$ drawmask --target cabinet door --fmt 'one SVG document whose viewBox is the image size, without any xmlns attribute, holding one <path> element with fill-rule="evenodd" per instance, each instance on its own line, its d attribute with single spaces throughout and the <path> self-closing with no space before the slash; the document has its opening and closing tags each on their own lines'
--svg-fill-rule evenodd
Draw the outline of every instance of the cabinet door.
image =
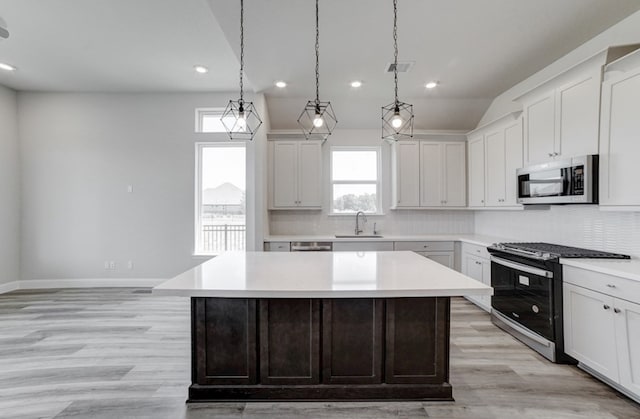
<svg viewBox="0 0 640 419">
<path fill-rule="evenodd" d="M 273 144 L 274 148 L 273 159 L 273 203 L 274 207 L 293 207 L 297 206 L 298 196 L 297 191 L 298 187 L 297 180 L 298 144 L 293 141 L 278 141 Z"/>
<path fill-rule="evenodd" d="M 421 158 L 420 171 L 420 181 L 421 185 L 420 202 L 420 206 L 440 206 L 444 205 L 444 198 L 442 194 L 442 186 L 443 166 L 440 143 L 422 142 L 420 145 L 421 150 L 420 154 Z"/>
<path fill-rule="evenodd" d="M 491 286 L 491 264 L 490 260 L 486 260 L 482 259 L 482 269 L 483 273 L 482 276 L 483 280 L 482 282 L 486 285 Z M 491 311 L 491 296 L 480 296 L 481 301 L 487 311 Z"/>
<path fill-rule="evenodd" d="M 465 147 L 465 143 L 442 143 L 444 167 L 444 182 L 443 187 L 444 191 L 443 196 L 445 206 L 454 207 L 464 207 L 466 204 L 466 170 Z"/>
<path fill-rule="evenodd" d="M 506 187 L 505 170 L 505 131 L 501 128 L 497 130 L 490 132 L 485 135 L 486 160 L 486 199 L 485 201 L 487 206 L 501 206 L 505 197 Z"/>
<path fill-rule="evenodd" d="M 449 252 L 415 252 L 418 254 L 425 257 L 430 259 L 440 264 L 453 269 L 453 253 Z"/>
<path fill-rule="evenodd" d="M 395 207 L 418 207 L 420 204 L 420 148 L 418 141 L 402 141 L 394 143 L 395 163 L 395 185 L 396 190 L 395 199 Z"/>
<path fill-rule="evenodd" d="M 303 207 L 315 207 L 320 208 L 322 205 L 322 153 L 321 142 L 308 141 L 298 143 L 299 148 L 298 157 L 298 206 Z"/>
<path fill-rule="evenodd" d="M 564 158 L 598 153 L 599 116 L 600 104 L 600 88 L 601 82 L 600 69 L 596 71 L 586 75 L 556 90 L 557 126 L 556 142 L 554 151 Z"/>
<path fill-rule="evenodd" d="M 587 289 L 564 283 L 563 288 L 563 304 L 565 352 L 592 369 L 613 380 L 618 382 L 618 363 L 616 349 L 616 337 L 614 325 L 613 298 Z"/>
<path fill-rule="evenodd" d="M 614 302 L 616 311 L 615 316 L 618 357 L 620 377 L 620 384 L 640 397 L 640 305 L 617 299 Z"/>
<path fill-rule="evenodd" d="M 463 254 L 463 273 L 472 278 L 483 283 L 490 285 L 490 271 L 487 276 L 485 265 L 490 263 L 481 258 L 478 258 L 470 254 Z M 486 311 L 490 311 L 491 303 L 489 296 L 468 296 L 467 298 Z"/>
<path fill-rule="evenodd" d="M 603 83 L 602 123 L 600 151 L 600 205 L 627 205 L 640 206 L 640 183 L 633 174 L 636 173 L 640 151 L 640 119 L 638 112 L 640 105 L 640 67 L 634 71 L 620 74 L 612 77 Z"/>
<path fill-rule="evenodd" d="M 522 120 L 520 117 L 517 122 L 508 126 L 504 129 L 505 136 L 505 192 L 503 204 L 506 206 L 517 206 L 517 185 L 516 170 L 523 167 L 523 139 Z"/>
<path fill-rule="evenodd" d="M 550 93 L 524 105 L 524 119 L 525 157 L 528 164 L 532 164 L 544 162 L 552 159 L 554 150 L 555 126 L 555 92 Z"/>
<path fill-rule="evenodd" d="M 484 206 L 485 198 L 485 174 L 484 137 L 482 136 L 470 139 L 468 144 L 469 154 L 469 207 L 480 207 Z"/>
</svg>

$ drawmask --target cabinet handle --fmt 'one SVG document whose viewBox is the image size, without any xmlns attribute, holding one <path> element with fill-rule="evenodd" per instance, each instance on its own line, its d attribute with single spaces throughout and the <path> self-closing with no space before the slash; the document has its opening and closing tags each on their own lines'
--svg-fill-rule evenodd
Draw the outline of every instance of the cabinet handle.
<svg viewBox="0 0 640 419">
<path fill-rule="evenodd" d="M 603 309 L 605 310 L 609 310 L 610 308 L 610 306 L 605 304 L 604 306 L 603 304 Z"/>
<path fill-rule="evenodd" d="M 610 288 L 615 288 L 617 287 L 613 284 L 607 284 L 606 286 Z"/>
<path fill-rule="evenodd" d="M 558 156 L 560 154 L 558 152 L 554 152 L 553 154 L 554 156 Z"/>
<path fill-rule="evenodd" d="M 478 265 L 481 265 L 483 263 L 476 261 L 474 262 Z"/>
<path fill-rule="evenodd" d="M 428 248 L 428 245 L 424 245 L 423 248 L 426 248 L 424 249 Z"/>
<path fill-rule="evenodd" d="M 614 308 L 614 312 L 617 314 L 621 312 L 621 310 L 617 308 Z"/>
<path fill-rule="evenodd" d="M 550 157 L 553 157 L 554 154 L 552 153 L 548 153 L 549 158 Z"/>
<path fill-rule="evenodd" d="M 479 201 L 482 203 L 484 203 L 484 200 Z"/>
</svg>

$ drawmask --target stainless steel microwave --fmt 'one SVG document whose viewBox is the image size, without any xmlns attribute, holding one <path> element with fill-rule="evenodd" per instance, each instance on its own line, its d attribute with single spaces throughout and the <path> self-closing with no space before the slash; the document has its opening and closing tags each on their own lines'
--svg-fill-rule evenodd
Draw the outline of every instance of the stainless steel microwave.
<svg viewBox="0 0 640 419">
<path fill-rule="evenodd" d="M 518 203 L 523 204 L 598 204 L 598 155 L 588 155 L 563 160 L 559 160 L 518 169 L 517 173 Z"/>
</svg>

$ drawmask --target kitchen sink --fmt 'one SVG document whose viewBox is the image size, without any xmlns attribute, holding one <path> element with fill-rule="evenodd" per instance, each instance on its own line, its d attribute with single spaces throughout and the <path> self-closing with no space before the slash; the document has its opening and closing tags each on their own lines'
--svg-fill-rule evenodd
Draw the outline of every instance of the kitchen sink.
<svg viewBox="0 0 640 419">
<path fill-rule="evenodd" d="M 381 235 L 335 235 L 336 238 L 379 238 L 383 238 L 383 236 Z"/>
</svg>

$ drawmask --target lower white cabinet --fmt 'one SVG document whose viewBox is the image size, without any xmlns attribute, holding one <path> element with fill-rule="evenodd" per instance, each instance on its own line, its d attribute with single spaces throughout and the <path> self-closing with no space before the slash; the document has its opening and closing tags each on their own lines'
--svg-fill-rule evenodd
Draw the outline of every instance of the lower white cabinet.
<svg viewBox="0 0 640 419">
<path fill-rule="evenodd" d="M 452 269 L 454 265 L 454 242 L 441 242 L 415 241 L 417 242 L 394 242 L 394 250 L 399 251 L 413 251 L 418 254 Z"/>
<path fill-rule="evenodd" d="M 338 241 L 333 243 L 333 252 L 340 251 L 392 251 L 394 247 L 393 242 L 371 241 L 362 241 L 362 239 L 359 241 Z"/>
<path fill-rule="evenodd" d="M 491 264 L 486 249 L 479 246 L 466 243 L 462 243 L 461 249 L 462 257 L 462 273 L 491 287 Z M 470 296 L 465 297 L 487 312 L 491 312 L 491 296 Z"/>
<path fill-rule="evenodd" d="M 563 301 L 565 352 L 580 362 L 583 366 L 631 397 L 640 402 L 640 301 L 627 301 L 619 295 L 611 295 L 624 288 L 628 280 L 607 275 L 564 266 Z M 605 284 L 608 289 L 612 289 L 610 293 L 582 287 Z M 590 279 L 596 274 L 601 280 L 596 284 Z M 633 297 L 635 293 L 628 293 L 624 297 Z"/>
</svg>

